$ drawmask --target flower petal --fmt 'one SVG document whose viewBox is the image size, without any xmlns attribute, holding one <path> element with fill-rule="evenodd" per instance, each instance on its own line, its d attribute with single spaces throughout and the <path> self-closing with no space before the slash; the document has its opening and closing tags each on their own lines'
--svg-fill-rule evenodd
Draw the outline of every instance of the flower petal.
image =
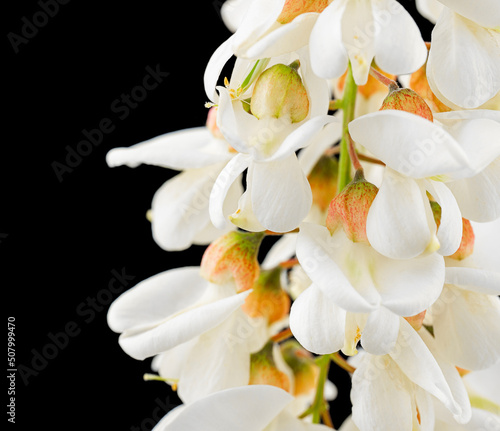
<svg viewBox="0 0 500 431">
<path fill-rule="evenodd" d="M 366 226 L 367 236 L 370 243 L 378 252 L 393 259 L 406 259 L 418 256 L 426 249 L 431 242 L 432 238 L 431 230 L 429 226 L 429 217 L 430 209 L 425 192 L 416 181 L 405 177 L 387 168 L 381 186 L 369 210 Z"/>
<path fill-rule="evenodd" d="M 417 70 L 425 63 L 428 51 L 420 33 L 420 30 L 412 17 L 401 4 L 394 0 L 385 0 L 380 2 L 372 2 L 374 17 L 379 26 L 380 30 L 375 40 L 375 60 L 378 67 L 387 72 L 396 75 L 411 73 Z"/>
<path fill-rule="evenodd" d="M 115 332 L 121 332 L 138 328 L 151 327 L 162 322 L 167 317 L 193 304 L 205 294 L 209 286 L 208 282 L 201 277 L 199 267 L 182 267 L 163 272 L 144 280 L 118 297 L 110 306 L 107 317 L 109 327 Z"/>
<path fill-rule="evenodd" d="M 468 0 L 438 0 L 443 4 L 450 8 L 457 13 L 475 22 L 480 26 L 492 28 L 497 28 L 500 24 L 500 9 L 496 0 L 480 0 L 472 3 Z"/>
<path fill-rule="evenodd" d="M 290 314 L 290 328 L 294 336 L 305 349 L 317 354 L 327 354 L 335 352 L 341 349 L 344 344 L 344 332 L 346 312 L 338 307 L 327 297 L 322 292 L 314 283 L 300 295 L 293 303 Z"/>
<path fill-rule="evenodd" d="M 252 207 L 255 215 L 264 228 L 277 232 L 285 232 L 295 229 L 307 215 L 312 204 L 312 194 L 309 183 L 298 162 L 296 155 L 294 153 L 285 159 L 259 163 L 255 161 L 252 165 L 251 176 L 247 179 L 248 186 L 251 190 Z"/>
<path fill-rule="evenodd" d="M 485 270 L 473 268 L 461 267 L 447 267 L 445 281 L 449 284 L 454 285 L 466 290 L 491 295 L 500 295 L 500 272 L 498 270 Z"/>
<path fill-rule="evenodd" d="M 217 392 L 184 407 L 174 420 L 169 422 L 166 426 L 161 426 L 161 422 L 154 431 L 177 431 L 181 430 L 200 431 L 218 431 L 222 429 L 236 431 L 261 431 L 282 411 L 284 407 L 292 401 L 293 397 L 285 391 L 276 387 L 267 385 L 250 385 Z"/>
<path fill-rule="evenodd" d="M 448 100 L 454 104 L 467 109 L 477 108 L 493 97 L 500 89 L 500 81 L 498 77 L 500 73 L 500 35 L 494 31 L 488 30 L 445 8 L 440 16 L 432 33 L 432 41 L 426 70 L 428 81 L 432 91 L 436 94 L 440 93 Z"/>
<path fill-rule="evenodd" d="M 136 359 L 142 360 L 170 349 L 210 330 L 220 324 L 239 308 L 244 302 L 246 297 L 252 290 L 235 295 L 230 296 L 180 313 L 153 327 L 126 331 L 120 336 L 119 341 L 120 345 L 126 353 Z M 212 284 L 211 288 L 218 288 Z"/>
<path fill-rule="evenodd" d="M 399 316 L 381 306 L 379 309 L 374 311 L 369 314 L 366 324 L 362 332 L 361 339 L 361 343 L 364 349 L 369 353 L 376 355 L 380 355 L 387 354 L 395 345 L 399 332 Z"/>
<path fill-rule="evenodd" d="M 107 164 L 111 167 L 126 165 L 133 168 L 143 164 L 148 164 L 178 170 L 198 168 L 229 160 L 232 156 L 227 150 L 227 144 L 215 139 L 205 126 L 177 131 L 165 134 L 127 148 L 116 148 L 108 152 L 106 156 Z M 218 145 L 213 145 L 216 140 Z"/>
<path fill-rule="evenodd" d="M 342 18 L 347 1 L 343 0 L 336 0 L 327 7 L 323 11 L 318 18 L 310 36 L 309 43 L 311 58 L 311 64 L 314 72 L 320 77 L 327 79 L 341 76 L 347 68 L 348 64 L 348 56 L 342 40 Z"/>
<path fill-rule="evenodd" d="M 224 213 L 224 202 L 230 188 L 234 182 L 239 176 L 248 166 L 250 162 L 249 157 L 243 154 L 238 154 L 226 165 L 217 178 L 211 191 L 209 201 L 209 210 L 210 218 L 215 226 L 220 229 L 225 229 L 227 225 L 227 218 Z"/>
<path fill-rule="evenodd" d="M 415 178 L 423 178 L 458 172 L 469 166 L 467 155 L 456 140 L 441 127 L 417 115 L 397 110 L 383 110 L 357 118 L 349 124 L 349 131 L 354 141 L 368 149 L 373 155 L 401 174 Z"/>
<path fill-rule="evenodd" d="M 232 46 L 234 38 L 234 34 L 220 45 L 213 53 L 208 62 L 204 74 L 204 87 L 206 95 L 212 102 L 216 102 L 218 99 L 216 88 L 218 80 L 224 66 L 233 55 L 233 51 Z"/>
</svg>

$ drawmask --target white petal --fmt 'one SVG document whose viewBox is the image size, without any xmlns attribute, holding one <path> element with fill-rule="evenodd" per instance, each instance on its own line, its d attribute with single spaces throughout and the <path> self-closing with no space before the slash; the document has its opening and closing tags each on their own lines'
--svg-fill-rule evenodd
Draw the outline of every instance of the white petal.
<svg viewBox="0 0 500 431">
<path fill-rule="evenodd" d="M 336 306 L 330 299 L 326 297 L 316 285 L 312 284 L 309 288 L 302 292 L 299 296 L 293 303 L 290 314 L 290 327 L 294 336 L 300 343 L 304 347 L 308 350 L 317 354 L 327 354 L 335 352 L 341 349 L 344 344 L 345 311 Z"/>
<path fill-rule="evenodd" d="M 224 213 L 224 202 L 230 188 L 234 182 L 244 170 L 248 167 L 250 160 L 248 156 L 242 154 L 238 154 L 229 162 L 221 172 L 215 182 L 210 194 L 209 203 L 209 212 L 213 225 L 220 229 L 225 229 L 227 225 L 227 219 Z"/>
<path fill-rule="evenodd" d="M 352 377 L 351 400 L 353 404 L 352 413 L 352 419 L 360 431 L 385 431 L 393 429 L 402 430 L 412 430 L 412 415 L 410 391 L 411 387 L 394 362 L 387 356 L 375 356 L 367 354 L 358 366 Z"/>
<path fill-rule="evenodd" d="M 154 239 L 163 249 L 171 251 L 183 250 L 192 245 L 196 234 L 204 228 L 210 221 L 208 208 L 210 193 L 217 177 L 225 164 L 218 164 L 204 168 L 185 171 L 168 181 L 155 193 L 152 203 L 152 230 Z M 219 235 L 223 234 L 219 230 Z"/>
<path fill-rule="evenodd" d="M 248 345 L 243 338 L 241 342 L 235 343 L 231 337 L 238 329 L 238 322 L 235 314 L 214 329 L 203 334 L 198 338 L 197 343 L 193 346 L 189 356 L 184 358 L 184 365 L 179 379 L 178 392 L 179 396 L 184 403 L 189 404 L 210 394 L 229 388 L 247 385 L 250 377 L 250 353 Z"/>
<path fill-rule="evenodd" d="M 118 297 L 110 306 L 107 317 L 110 328 L 115 332 L 122 332 L 126 330 L 153 326 L 161 322 L 167 317 L 193 304 L 204 295 L 209 286 L 208 282 L 201 277 L 199 267 L 184 267 L 170 270 L 160 273 L 141 282 Z"/>
<path fill-rule="evenodd" d="M 495 365 L 486 369 L 466 374 L 463 378 L 465 384 L 468 390 L 471 394 L 478 395 L 492 401 L 498 405 L 500 405 L 500 389 L 497 383 L 500 379 L 500 362 L 497 362 Z"/>
<path fill-rule="evenodd" d="M 441 127 L 419 116 L 404 111 L 394 110 L 385 110 L 369 114 L 356 119 L 349 124 L 349 131 L 354 141 L 368 149 L 374 156 L 385 162 L 388 166 L 404 175 L 416 178 L 422 178 L 459 172 L 469 165 L 467 155 L 456 140 Z"/>
<path fill-rule="evenodd" d="M 119 341 L 120 345 L 126 353 L 136 359 L 141 360 L 165 351 L 185 342 L 210 330 L 220 324 L 241 306 L 250 292 L 250 290 L 245 292 L 218 300 L 211 303 L 194 308 L 178 314 L 151 328 L 142 328 L 142 330 L 134 330 L 126 331 L 120 336 Z"/>
<path fill-rule="evenodd" d="M 400 332 L 395 349 L 389 354 L 392 358 L 407 377 L 439 400 L 455 415 L 460 415 L 463 411 L 454 399 L 449 386 L 437 362 L 425 344 L 417 333 L 405 319 L 401 318 L 400 323 Z"/>
<path fill-rule="evenodd" d="M 319 76 L 327 79 L 341 76 L 347 68 L 348 62 L 348 56 L 342 40 L 342 17 L 347 2 L 343 0 L 338 0 L 333 2 L 326 8 L 322 12 L 317 20 L 309 40 L 312 67 L 314 72 Z"/>
<path fill-rule="evenodd" d="M 204 86 L 206 95 L 212 102 L 216 102 L 218 99 L 216 88 L 218 80 L 224 66 L 233 55 L 232 45 L 234 36 L 231 36 L 215 50 L 208 62 L 204 74 Z"/>
<path fill-rule="evenodd" d="M 445 281 L 449 284 L 457 286 L 461 288 L 475 292 L 492 295 L 500 295 L 500 273 L 497 266 L 496 270 L 485 270 L 473 268 L 461 267 L 447 267 Z"/>
<path fill-rule="evenodd" d="M 421 15 L 427 19 L 432 23 L 435 24 L 441 12 L 442 12 L 443 6 L 438 0 L 416 0 L 416 7 L 418 11 Z"/>
<path fill-rule="evenodd" d="M 271 269 L 277 266 L 281 263 L 293 257 L 295 253 L 297 237 L 297 234 L 291 233 L 282 236 L 271 248 L 266 255 L 261 265 L 261 269 Z"/>
<path fill-rule="evenodd" d="M 223 142 L 214 138 L 206 127 L 196 127 L 198 128 L 187 129 L 165 134 L 127 148 L 116 148 L 107 153 L 106 158 L 107 164 L 111 167 L 126 165 L 130 167 L 136 167 L 141 164 L 147 164 L 179 170 L 198 168 L 228 160 L 232 157 Z M 219 145 L 210 145 L 216 140 Z"/>
<path fill-rule="evenodd" d="M 365 292 L 366 297 L 356 290 L 335 261 L 335 253 L 341 253 L 346 243 L 338 240 L 345 234 L 341 231 L 332 237 L 325 227 L 302 222 L 297 240 L 297 257 L 303 269 L 315 284 L 322 289 L 323 293 L 333 300 L 336 304 L 346 310 L 354 312 L 369 312 L 378 308 L 380 299 L 376 293 L 369 290 Z M 346 242 L 350 241 L 346 238 Z"/>
<path fill-rule="evenodd" d="M 480 26 L 492 28 L 497 28 L 500 24 L 500 8 L 498 2 L 495 0 L 477 0 L 473 3 L 468 0 L 438 0 L 443 4 L 455 11 L 457 13 L 479 24 Z"/>
<path fill-rule="evenodd" d="M 500 320 L 500 302 L 497 297 L 453 288 L 446 287 L 442 297 L 431 309 L 435 337 L 439 345 L 439 349 L 444 357 L 454 364 L 468 370 L 484 369 L 494 364 L 500 356 L 500 328 L 498 324 Z"/>
<path fill-rule="evenodd" d="M 381 258 L 376 261 L 374 272 L 374 278 L 380 293 L 384 307 L 401 316 L 412 316 L 421 312 L 434 303 L 441 293 L 445 277 L 444 259 L 436 252 L 410 259 L 402 259 L 394 260 L 386 258 Z"/>
<path fill-rule="evenodd" d="M 366 227 L 367 235 L 371 245 L 380 253 L 393 259 L 405 259 L 418 256 L 427 248 L 432 239 L 427 213 L 431 211 L 424 191 L 416 181 L 404 177 L 393 171 L 386 169 L 382 184 L 369 210 Z"/>
<path fill-rule="evenodd" d="M 252 207 L 255 215 L 260 223 L 267 229 L 277 232 L 285 232 L 295 229 L 306 216 L 312 204 L 312 194 L 309 183 L 298 162 L 296 155 L 292 154 L 286 159 L 260 163 L 253 162 L 251 176 L 247 179 L 248 186 L 251 190 Z"/>
<path fill-rule="evenodd" d="M 376 355 L 380 355 L 387 354 L 395 345 L 399 332 L 399 317 L 384 307 L 380 307 L 379 309 L 370 313 L 367 321 L 361 336 L 361 343 L 364 349 L 369 353 Z"/>
<path fill-rule="evenodd" d="M 498 77 L 500 73 L 500 35 L 493 31 L 488 30 L 445 8 L 440 16 L 432 34 L 432 42 L 427 65 L 427 75 L 430 87 L 435 94 L 434 87 L 447 99 L 459 106 L 469 109 L 478 107 L 494 97 L 500 88 L 500 81 Z"/>
<path fill-rule="evenodd" d="M 166 426 L 154 430 L 157 431 L 177 431 L 181 430 L 198 431 L 219 431 L 223 430 L 240 431 L 262 431 L 280 412 L 288 404 L 292 401 L 293 397 L 283 390 L 276 387 L 265 385 L 252 385 L 229 389 L 215 393 L 186 406 L 178 416 Z"/>
<path fill-rule="evenodd" d="M 453 195 L 447 187 L 442 183 L 435 181 L 426 181 L 425 184 L 426 189 L 434 198 L 441 207 L 441 219 L 437 235 L 440 245 L 438 252 L 444 256 L 449 256 L 456 252 L 461 242 L 463 230 L 462 216 L 457 203 Z"/>
<path fill-rule="evenodd" d="M 372 2 L 375 20 L 378 22 L 380 30 L 375 40 L 375 61 L 382 70 L 395 75 L 411 73 L 417 70 L 425 63 L 428 51 L 420 33 L 420 30 L 410 14 L 404 8 L 402 5 L 394 0 L 385 0 L 381 2 Z"/>
<path fill-rule="evenodd" d="M 457 201 L 464 218 L 479 222 L 488 222 L 500 218 L 500 158 L 497 158 L 487 167 L 483 171 L 472 177 L 446 183 L 454 195 Z"/>
<path fill-rule="evenodd" d="M 500 242 L 500 218 L 494 221 L 486 223 L 481 223 L 471 222 L 474 233 L 474 251 L 472 259 L 475 267 L 491 271 L 499 272 L 498 264 L 497 247 Z"/>
</svg>

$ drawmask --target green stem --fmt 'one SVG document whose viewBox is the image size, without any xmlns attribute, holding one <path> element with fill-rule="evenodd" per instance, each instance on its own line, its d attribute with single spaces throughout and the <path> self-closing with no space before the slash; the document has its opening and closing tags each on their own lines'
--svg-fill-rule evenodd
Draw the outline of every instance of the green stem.
<svg viewBox="0 0 500 431">
<path fill-rule="evenodd" d="M 323 355 L 317 359 L 317 364 L 319 365 L 320 369 L 315 397 L 312 407 L 312 423 L 320 423 L 321 419 L 321 413 L 325 410 L 324 389 L 325 383 L 328 377 L 328 374 L 330 362 L 330 355 Z"/>
<path fill-rule="evenodd" d="M 345 82 L 343 100 L 342 98 L 343 120 L 343 127 L 342 138 L 340 144 L 340 151 L 338 177 L 338 192 L 340 193 L 343 189 L 351 180 L 351 168 L 349 152 L 349 134 L 348 125 L 354 118 L 354 114 L 357 91 L 357 86 L 353 78 L 351 66 L 349 65 Z"/>
</svg>

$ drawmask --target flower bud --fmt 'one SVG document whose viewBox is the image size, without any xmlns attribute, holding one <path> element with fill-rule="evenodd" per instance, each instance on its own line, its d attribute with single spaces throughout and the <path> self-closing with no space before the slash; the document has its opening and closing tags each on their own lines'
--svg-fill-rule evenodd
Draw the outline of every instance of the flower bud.
<svg viewBox="0 0 500 431">
<path fill-rule="evenodd" d="M 319 368 L 314 359 L 313 355 L 302 347 L 300 345 L 296 340 L 289 340 L 281 344 L 281 352 L 286 363 L 291 369 L 293 373 L 295 382 L 293 395 L 296 396 L 307 394 L 316 388 L 318 376 L 319 376 Z"/>
<path fill-rule="evenodd" d="M 201 265 L 201 275 L 212 283 L 219 284 L 223 284 L 228 282 L 233 278 L 236 284 L 237 291 L 240 292 L 250 289 L 258 277 L 260 271 L 257 256 L 264 233 L 252 233 L 233 231 L 221 237 L 208 246 L 202 258 Z"/>
<path fill-rule="evenodd" d="M 424 310 L 424 311 L 420 313 L 413 316 L 408 317 L 404 317 L 416 331 L 418 331 L 422 328 L 424 319 L 426 314 L 426 310 Z"/>
<path fill-rule="evenodd" d="M 286 0 L 285 4 L 277 20 L 281 24 L 286 24 L 290 22 L 298 16 L 302 14 L 312 12 L 316 12 L 320 13 L 328 6 L 329 2 L 328 0 Z"/>
<path fill-rule="evenodd" d="M 433 121 L 432 111 L 421 96 L 411 89 L 406 88 L 402 88 L 390 92 L 384 100 L 380 109 L 381 110 L 400 110 L 412 113 L 413 114 L 418 115 L 430 121 Z"/>
<path fill-rule="evenodd" d="M 475 237 L 471 223 L 468 219 L 462 218 L 462 238 L 459 247 L 454 254 L 447 257 L 458 260 L 462 260 L 468 257 L 473 253 Z M 435 201 L 431 201 L 430 203 L 437 229 L 439 229 L 441 218 L 441 208 L 439 204 Z"/>
<path fill-rule="evenodd" d="M 352 182 L 347 185 L 331 202 L 329 208 L 326 222 L 326 226 L 332 235 L 333 235 L 338 228 L 342 226 L 347 237 L 354 242 L 362 242 L 369 244 L 366 232 L 366 221 L 370 207 L 378 192 L 378 188 L 365 180 L 358 170 Z"/>
<path fill-rule="evenodd" d="M 252 354 L 250 360 L 250 374 L 249 385 L 258 385 L 262 384 L 276 386 L 286 391 L 290 391 L 290 379 L 284 372 L 278 369 L 274 356 L 274 343 L 270 341 L 258 352 Z"/>
<path fill-rule="evenodd" d="M 307 117 L 309 110 L 309 101 L 306 89 L 302 82 L 301 78 L 297 71 L 298 65 L 298 61 L 289 66 L 282 64 L 277 64 L 267 69 L 260 75 L 255 84 L 251 99 L 250 112 L 259 119 L 268 117 L 273 118 L 280 118 L 288 120 L 292 123 L 296 123 L 303 120 Z"/>
<path fill-rule="evenodd" d="M 247 315 L 254 318 L 259 317 L 265 317 L 269 325 L 283 319 L 289 314 L 291 301 L 289 297 L 282 288 L 280 280 L 281 274 L 281 269 L 277 268 L 271 270 L 261 271 L 259 277 L 253 286 L 253 289 L 246 299 L 242 307 Z"/>
<path fill-rule="evenodd" d="M 321 211 L 326 211 L 330 202 L 336 194 L 337 187 L 338 167 L 338 162 L 336 158 L 326 156 L 322 156 L 317 163 L 309 175 L 308 178 L 311 188 L 313 197 L 313 204 L 317 205 Z"/>
</svg>

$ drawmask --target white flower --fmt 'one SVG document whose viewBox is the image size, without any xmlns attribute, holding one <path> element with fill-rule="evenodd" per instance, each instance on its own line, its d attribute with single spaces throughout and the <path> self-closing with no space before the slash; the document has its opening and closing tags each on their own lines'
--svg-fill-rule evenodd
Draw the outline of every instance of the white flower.
<svg viewBox="0 0 500 431">
<path fill-rule="evenodd" d="M 181 430 L 198 431 L 219 431 L 223 430 L 240 431 L 326 431 L 331 429 L 323 425 L 311 424 L 301 420 L 288 411 L 287 406 L 293 402 L 294 398 L 287 392 L 277 387 L 265 385 L 251 385 L 229 389 L 215 393 L 190 404 L 178 407 L 165 416 L 155 427 L 153 431 L 177 431 Z"/>
<path fill-rule="evenodd" d="M 335 0 L 321 13 L 311 33 L 309 44 L 313 69 L 316 74 L 324 78 L 333 78 L 341 76 L 346 70 L 350 60 L 354 79 L 357 85 L 364 85 L 367 81 L 370 67 L 373 59 L 381 69 L 389 73 L 397 75 L 413 72 L 423 65 L 427 56 L 427 49 L 416 24 L 410 14 L 395 0 Z"/>
<path fill-rule="evenodd" d="M 341 229 L 331 236 L 326 227 L 302 223 L 297 241 L 297 256 L 302 267 L 313 283 L 293 303 L 290 316 L 290 327 L 295 337 L 306 349 L 319 354 L 332 353 L 340 349 L 351 355 L 356 353 L 356 345 L 359 340 L 367 351 L 376 354 L 385 354 L 394 346 L 398 333 L 400 316 L 410 316 L 420 313 L 433 303 L 441 292 L 444 280 L 444 259 L 435 253 L 408 260 L 393 260 L 382 255 L 367 244 L 351 242 Z"/>
<path fill-rule="evenodd" d="M 429 308 L 426 322 L 432 325 L 438 348 L 443 357 L 460 367 L 469 370 L 484 369 L 500 361 L 500 299 L 500 271 L 494 257 L 498 258 L 497 248 L 500 241 L 500 220 L 484 224 L 474 223 L 474 253 L 462 261 L 447 259 L 445 287 L 439 299 Z"/>
<path fill-rule="evenodd" d="M 427 76 L 430 87 L 434 93 L 443 103 L 455 109 L 466 108 L 477 108 L 492 99 L 500 90 L 500 4 L 495 0 L 477 0 L 473 2 L 466 0 L 439 0 L 446 6 L 441 13 L 432 34 L 430 51 L 427 66 Z"/>
<path fill-rule="evenodd" d="M 199 267 L 187 267 L 166 271 L 143 281 L 120 296 L 111 306 L 108 313 L 108 324 L 113 331 L 120 333 L 119 343 L 125 352 L 134 358 L 141 360 L 161 353 L 163 358 L 155 360 L 155 366 L 164 378 L 178 380 L 179 397 L 187 403 L 221 389 L 247 384 L 249 377 L 250 353 L 260 349 L 269 336 L 257 321 L 253 327 L 241 308 L 250 291 L 237 294 L 234 284 L 220 285 L 211 284 L 199 276 Z"/>
<path fill-rule="evenodd" d="M 462 423 L 469 422 L 471 415 L 470 403 L 465 388 L 457 370 L 453 366 L 432 353 L 434 348 L 432 337 L 423 328 L 417 333 L 405 320 L 401 318 L 401 328 L 395 348 L 388 355 L 380 356 L 365 354 L 357 361 L 357 366 L 352 378 L 351 400 L 353 404 L 352 419 L 360 431 L 387 431 L 391 430 L 406 431 L 414 430 L 425 431 L 434 429 L 435 413 L 434 402 L 436 398 L 453 416 L 455 421 Z M 347 423 L 342 429 L 357 429 Z"/>
<path fill-rule="evenodd" d="M 208 244 L 229 229 L 219 230 L 213 226 L 210 220 L 208 209 L 210 192 L 218 175 L 235 153 L 230 151 L 227 142 L 213 135 L 207 127 L 198 127 L 165 134 L 128 148 L 116 148 L 108 152 L 106 159 L 110 167 L 124 165 L 135 167 L 141 164 L 155 165 L 183 172 L 164 183 L 155 194 L 152 201 L 151 216 L 153 238 L 159 246 L 168 251 L 184 250 L 193 244 Z M 242 192 L 241 184 L 235 181 L 229 192 L 226 205 L 234 206 Z M 229 214 L 226 207 L 224 213 Z"/>
<path fill-rule="evenodd" d="M 371 245 L 384 255 L 397 259 L 418 256 L 427 249 L 434 249 L 439 245 L 439 253 L 446 256 L 454 253 L 460 244 L 462 229 L 461 217 L 479 221 L 493 220 L 500 216 L 500 128 L 499 113 L 492 111 L 468 111 L 444 113 L 434 115 L 441 125 L 404 111 L 385 110 L 361 117 L 351 122 L 349 128 L 352 138 L 387 165 L 383 181 L 369 212 L 367 223 L 367 234 Z M 437 232 L 426 191 L 430 193 L 442 208 L 440 228 Z"/>
</svg>

